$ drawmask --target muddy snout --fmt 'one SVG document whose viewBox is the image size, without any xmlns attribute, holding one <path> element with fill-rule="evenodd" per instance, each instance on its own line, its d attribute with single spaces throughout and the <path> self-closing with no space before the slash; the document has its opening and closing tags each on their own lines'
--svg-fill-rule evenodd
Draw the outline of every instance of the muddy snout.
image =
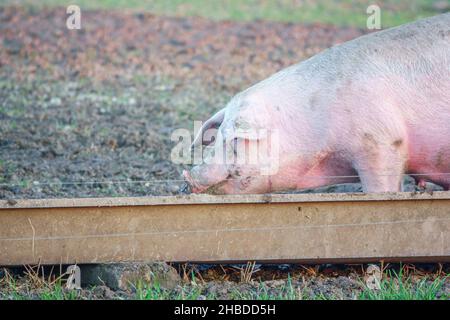
<svg viewBox="0 0 450 320">
<path fill-rule="evenodd" d="M 185 181 L 181 186 L 178 191 L 178 194 L 190 194 L 192 193 L 192 189 L 188 182 Z"/>
<path fill-rule="evenodd" d="M 208 190 L 212 187 L 222 183 L 227 180 L 229 174 L 225 166 L 215 165 L 202 165 L 193 167 L 190 171 L 184 170 L 183 172 L 183 176 L 187 186 L 183 186 L 182 190 L 193 193 L 200 193 L 204 192 Z"/>
<path fill-rule="evenodd" d="M 183 176 L 185 181 L 184 183 L 181 187 L 179 191 L 184 194 L 194 193 L 198 193 L 202 192 L 205 188 L 204 188 L 198 184 L 189 171 L 185 170 L 183 172 Z"/>
</svg>

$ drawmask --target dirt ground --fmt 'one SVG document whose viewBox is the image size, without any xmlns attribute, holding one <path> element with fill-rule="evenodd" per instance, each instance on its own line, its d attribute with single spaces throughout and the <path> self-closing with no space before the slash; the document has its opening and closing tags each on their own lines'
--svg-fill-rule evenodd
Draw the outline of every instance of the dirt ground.
<svg viewBox="0 0 450 320">
<path fill-rule="evenodd" d="M 58 266 L 42 268 L 33 267 L 0 270 L 0 299 L 75 299 L 92 300 L 115 299 L 162 300 L 166 299 L 197 300 L 217 299 L 223 300 L 319 300 L 392 299 L 396 300 L 411 299 L 448 299 L 450 295 L 450 282 L 444 278 L 449 272 L 449 265 L 428 264 L 414 265 L 395 265 L 385 264 L 380 289 L 368 289 L 366 270 L 368 265 L 317 265 L 313 266 L 297 265 L 256 265 L 246 273 L 246 265 L 206 265 L 176 264 L 171 266 L 159 263 L 143 264 L 124 263 L 98 266 L 81 266 L 82 288 L 77 290 L 69 290 L 64 287 L 67 277 L 62 277 L 62 282 L 58 282 Z M 122 267 L 128 270 L 136 270 L 138 277 L 121 274 Z M 120 286 L 117 279 L 122 279 Z M 104 270 L 109 270 L 108 276 Z"/>
<path fill-rule="evenodd" d="M 193 128 L 193 120 L 205 120 L 216 110 L 222 107 L 233 95 L 282 68 L 302 60 L 333 45 L 361 35 L 364 31 L 317 24 L 303 25 L 259 21 L 255 22 L 214 22 L 200 18 L 169 18 L 145 14 L 121 13 L 110 11 L 83 11 L 83 28 L 79 30 L 68 30 L 65 25 L 65 8 L 40 10 L 12 7 L 0 8 L 0 143 L 0 198 L 25 198 L 166 195 L 178 193 L 183 166 L 171 164 L 170 152 L 175 144 L 170 138 L 175 128 Z"/>
</svg>

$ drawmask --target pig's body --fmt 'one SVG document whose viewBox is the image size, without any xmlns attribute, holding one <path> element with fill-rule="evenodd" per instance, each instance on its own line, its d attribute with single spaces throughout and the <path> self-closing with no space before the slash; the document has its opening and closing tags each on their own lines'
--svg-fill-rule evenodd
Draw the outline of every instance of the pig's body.
<svg viewBox="0 0 450 320">
<path fill-rule="evenodd" d="M 185 172 L 186 179 L 193 187 L 193 192 L 202 192 L 213 186 L 216 193 L 259 193 L 316 187 L 355 180 L 354 176 L 359 176 L 365 192 L 388 192 L 401 191 L 402 174 L 409 173 L 449 188 L 450 180 L 450 13 L 368 35 L 329 49 L 301 63 L 285 69 L 239 94 L 233 98 L 224 110 L 211 120 L 207 127 L 220 126 L 215 148 L 221 148 L 221 141 L 232 140 L 234 132 L 242 126 L 279 131 L 280 143 L 279 171 L 272 175 L 264 176 L 257 174 L 257 166 L 241 166 L 234 164 L 201 165 L 193 168 L 190 173 Z"/>
</svg>

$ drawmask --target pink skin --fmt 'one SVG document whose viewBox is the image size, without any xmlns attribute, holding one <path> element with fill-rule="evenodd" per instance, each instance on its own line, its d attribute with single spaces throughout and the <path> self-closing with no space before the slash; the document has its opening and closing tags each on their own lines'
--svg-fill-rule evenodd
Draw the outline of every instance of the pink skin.
<svg viewBox="0 0 450 320">
<path fill-rule="evenodd" d="M 192 178 L 189 172 L 185 170 L 183 170 L 183 173 L 182 173 L 185 180 L 189 185 L 191 188 L 191 192 L 194 193 L 201 193 L 205 191 L 205 190 L 209 187 L 200 185 L 199 182 L 198 182 Z"/>
<path fill-rule="evenodd" d="M 447 65 L 450 60 L 450 33 L 441 31 L 450 29 L 450 13 L 378 33 L 371 34 L 333 48 L 297 65 L 292 66 L 255 85 L 234 97 L 227 106 L 207 121 L 194 142 L 195 147 L 201 145 L 203 132 L 211 128 L 219 128 L 217 143 L 209 147 L 219 150 L 223 147 L 222 141 L 234 141 L 238 144 L 252 145 L 262 140 L 246 139 L 239 134 L 239 129 L 264 129 L 279 132 L 280 140 L 278 158 L 278 170 L 268 176 L 260 173 L 261 164 L 246 165 L 230 164 L 202 164 L 182 173 L 195 194 L 204 192 L 230 194 L 262 193 L 312 188 L 339 183 L 361 181 L 364 192 L 400 192 L 403 174 L 417 174 L 423 186 L 425 179 L 450 189 L 450 72 Z M 205 153 L 204 160 L 210 160 L 210 155 Z"/>
<path fill-rule="evenodd" d="M 357 182 L 356 172 L 350 166 L 344 165 L 333 157 L 328 157 L 309 170 L 300 167 L 295 160 L 290 164 L 283 164 L 275 175 L 263 176 L 259 175 L 256 169 L 244 166 L 238 167 L 240 175 L 229 175 L 224 179 L 218 179 L 213 183 L 204 177 L 219 177 L 221 173 L 218 167 L 212 170 L 208 165 L 203 165 L 195 167 L 191 172 L 183 171 L 183 175 L 186 181 L 191 187 L 191 192 L 196 193 L 229 194 L 257 194 L 291 190 L 295 190 L 318 187 L 331 184 Z M 198 175 L 192 176 L 191 173 L 195 174 L 201 171 L 205 172 L 205 176 L 202 177 Z M 298 172 L 306 171 L 304 175 L 299 175 Z M 245 175 L 241 176 L 243 172 Z"/>
<path fill-rule="evenodd" d="M 193 193 L 201 193 L 205 191 L 210 187 L 214 185 L 218 184 L 225 180 L 228 176 L 228 172 L 227 172 L 225 167 L 221 166 L 213 165 L 204 165 L 193 168 L 190 172 L 183 170 L 183 175 L 186 181 L 190 186 Z M 191 177 L 194 176 L 195 178 Z"/>
</svg>

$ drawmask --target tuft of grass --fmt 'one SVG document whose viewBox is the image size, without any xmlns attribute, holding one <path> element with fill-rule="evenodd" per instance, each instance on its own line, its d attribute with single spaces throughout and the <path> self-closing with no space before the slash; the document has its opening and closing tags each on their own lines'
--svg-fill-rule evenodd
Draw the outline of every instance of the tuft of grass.
<svg viewBox="0 0 450 320">
<path fill-rule="evenodd" d="M 184 274 L 186 285 L 180 286 L 173 290 L 161 287 L 160 283 L 157 281 L 150 283 L 139 281 L 135 284 L 131 284 L 135 292 L 135 299 L 138 300 L 202 300 L 206 299 L 213 300 L 217 298 L 214 295 L 210 294 L 204 297 L 202 287 L 198 283 L 204 283 L 203 279 L 195 277 L 196 272 L 201 277 L 197 270 L 193 268 L 188 272 L 186 272 L 186 264 L 184 267 Z M 190 275 L 189 279 L 188 273 Z"/>
<path fill-rule="evenodd" d="M 203 296 L 201 287 L 195 285 L 185 286 L 179 287 L 178 290 L 171 290 L 161 287 L 158 283 L 150 284 L 140 282 L 135 285 L 135 299 L 138 300 L 195 300 L 206 299 L 213 300 L 216 298 L 213 295 Z"/>
<path fill-rule="evenodd" d="M 230 297 L 234 300 L 323 300 L 327 298 L 323 296 L 311 296 L 305 287 L 295 287 L 292 282 L 292 279 L 289 274 L 285 285 L 275 289 L 274 288 L 270 289 L 261 282 L 258 287 L 254 291 L 250 290 L 241 291 L 237 289 L 235 289 L 230 293 Z"/>
<path fill-rule="evenodd" d="M 138 282 L 135 287 L 135 292 L 136 290 L 135 296 L 136 300 L 166 300 L 170 299 L 170 293 L 168 290 L 161 288 L 159 284 L 157 284 L 149 285 L 143 282 Z"/>
<path fill-rule="evenodd" d="M 379 283 L 379 289 L 370 289 L 366 287 L 359 295 L 358 299 L 363 300 L 434 300 L 439 299 L 448 300 L 450 295 L 439 296 L 440 293 L 444 285 L 448 278 L 447 276 L 441 278 L 439 277 L 432 281 L 427 277 L 414 281 L 412 277 L 405 277 L 403 273 L 403 268 L 398 272 L 387 270 L 385 278 Z"/>
<path fill-rule="evenodd" d="M 78 292 L 75 290 L 69 290 L 65 289 L 61 281 L 57 281 L 52 287 L 43 289 L 43 291 L 39 294 L 39 298 L 42 300 L 77 300 L 78 298 Z"/>
<path fill-rule="evenodd" d="M 62 276 L 56 278 L 51 271 L 47 278 L 44 273 L 40 273 L 40 265 L 33 267 L 25 266 L 26 271 L 23 277 L 19 278 L 19 279 L 13 276 L 6 270 L 4 270 L 4 275 L 0 280 L 0 299 L 17 300 L 27 300 L 31 299 L 50 300 L 74 300 L 79 299 L 79 292 L 76 290 L 69 290 L 65 288 L 65 283 Z"/>
<path fill-rule="evenodd" d="M 239 270 L 240 274 L 240 282 L 243 283 L 248 283 L 252 281 L 252 277 L 254 273 L 258 272 L 260 270 L 259 268 L 255 268 L 256 264 L 256 262 L 246 262 L 248 263 L 244 266 L 246 267 L 233 267 L 238 270 Z"/>
</svg>

